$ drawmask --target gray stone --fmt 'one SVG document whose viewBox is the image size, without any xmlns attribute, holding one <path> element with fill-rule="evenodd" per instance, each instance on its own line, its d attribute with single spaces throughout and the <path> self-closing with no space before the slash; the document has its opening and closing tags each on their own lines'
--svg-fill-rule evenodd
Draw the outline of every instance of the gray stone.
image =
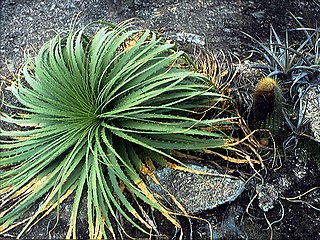
<svg viewBox="0 0 320 240">
<path fill-rule="evenodd" d="M 264 17 L 265 13 L 265 10 L 261 10 L 259 11 L 254 12 L 253 11 L 252 16 L 258 20 L 260 20 Z"/>
<path fill-rule="evenodd" d="M 205 44 L 205 38 L 202 36 L 196 34 L 183 32 L 179 32 L 171 36 L 171 38 L 179 42 L 183 43 L 187 43 L 191 44 L 204 46 Z"/>
<path fill-rule="evenodd" d="M 166 191 L 173 195 L 176 199 L 185 209 L 187 213 L 192 214 L 203 212 L 203 211 L 212 209 L 222 204 L 233 201 L 243 192 L 245 184 L 243 181 L 232 176 L 222 174 L 215 170 L 206 167 L 202 167 L 194 165 L 190 165 L 189 168 L 205 173 L 203 174 L 193 173 L 175 170 L 168 168 L 161 169 L 154 172 L 161 185 L 161 186 L 158 185 L 149 178 L 149 186 L 152 191 L 162 196 L 168 203 L 172 205 L 173 209 L 182 212 L 174 203 L 172 199 Z"/>
<path fill-rule="evenodd" d="M 317 142 L 320 142 L 320 93 L 319 95 L 320 89 L 319 89 L 314 88 L 309 90 L 303 100 L 304 105 L 305 109 L 305 118 L 306 122 L 310 122 L 310 129 L 312 134 L 314 138 Z"/>
<path fill-rule="evenodd" d="M 278 192 L 272 184 L 271 184 L 265 183 L 267 184 L 261 184 L 256 186 L 256 191 L 258 195 L 259 203 L 259 207 L 265 212 L 269 211 L 269 210 L 274 208 L 274 203 L 278 198 Z"/>
</svg>

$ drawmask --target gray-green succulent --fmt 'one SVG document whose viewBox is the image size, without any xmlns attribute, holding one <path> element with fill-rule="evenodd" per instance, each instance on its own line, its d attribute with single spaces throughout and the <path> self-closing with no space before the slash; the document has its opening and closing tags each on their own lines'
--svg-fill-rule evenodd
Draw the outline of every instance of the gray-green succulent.
<svg viewBox="0 0 320 240">
<path fill-rule="evenodd" d="M 15 107 L 17 111 L 26 113 L 13 118 L 2 115 L 2 121 L 20 125 L 29 125 L 34 126 L 22 131 L 6 131 L 1 128 L 0 177 L 0 233 L 4 233 L 21 219 L 26 211 L 39 199 L 40 206 L 33 216 L 27 218 L 19 237 L 33 225 L 43 215 L 58 207 L 63 200 L 73 194 L 72 212 L 67 238 L 77 238 L 76 224 L 81 198 L 86 197 L 90 238 L 106 238 L 108 230 L 114 236 L 111 218 L 117 220 L 116 211 L 120 212 L 131 224 L 147 234 L 151 232 L 152 227 L 143 216 L 125 196 L 123 188 L 127 189 L 138 199 L 158 210 L 174 224 L 178 224 L 171 211 L 164 206 L 148 188 L 142 176 L 147 156 L 153 156 L 151 160 L 160 165 L 166 165 L 168 161 L 179 161 L 170 154 L 172 149 L 200 150 L 204 148 L 224 148 L 226 135 L 219 130 L 219 126 L 229 123 L 229 118 L 209 118 L 207 113 L 218 106 L 225 98 L 207 85 L 207 77 L 192 70 L 193 64 L 184 52 L 177 50 L 175 45 L 167 43 L 148 30 L 132 30 L 132 26 L 126 21 L 115 26 L 105 25 L 93 35 L 86 33 L 91 25 L 72 32 L 66 36 L 59 35 L 42 46 L 39 52 L 34 58 L 30 57 L 22 69 L 19 77 L 12 87 L 12 93 L 24 107 Z M 209 132 L 203 129 L 211 126 L 217 130 Z"/>
</svg>

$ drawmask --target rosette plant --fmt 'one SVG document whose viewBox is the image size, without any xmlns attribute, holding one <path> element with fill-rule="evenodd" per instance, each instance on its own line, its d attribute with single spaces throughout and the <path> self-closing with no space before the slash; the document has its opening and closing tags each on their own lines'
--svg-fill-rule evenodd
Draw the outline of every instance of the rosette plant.
<svg viewBox="0 0 320 240">
<path fill-rule="evenodd" d="M 93 36 L 88 33 L 92 25 L 71 32 L 66 36 L 59 35 L 43 45 L 36 57 L 29 57 L 18 78 L 12 86 L 12 93 L 24 107 L 15 107 L 18 112 L 23 113 L 13 118 L 2 114 L 2 121 L 30 127 L 21 131 L 6 131 L 1 128 L 0 177 L 0 234 L 19 224 L 24 223 L 19 237 L 45 215 L 59 206 L 61 202 L 70 196 L 73 202 L 67 238 L 77 238 L 76 223 L 81 199 L 86 196 L 89 238 L 104 238 L 115 235 L 111 218 L 117 221 L 116 212 L 120 213 L 128 221 L 143 232 L 150 234 L 152 227 L 141 212 L 126 197 L 124 189 L 128 190 L 134 197 L 158 210 L 175 225 L 180 226 L 172 212 L 161 203 L 149 189 L 143 176 L 147 171 L 146 161 L 152 161 L 156 164 L 164 166 L 170 162 L 181 163 L 170 153 L 174 149 L 185 149 L 197 151 L 206 148 L 220 148 L 225 146 L 226 135 L 219 131 L 219 126 L 230 122 L 228 118 L 209 118 L 206 114 L 219 106 L 218 102 L 226 99 L 207 85 L 208 80 L 206 76 L 193 70 L 194 65 L 184 52 L 178 50 L 174 44 L 168 44 L 148 30 L 134 30 L 129 22 L 124 22 L 117 25 L 103 25 Z M 33 216 L 25 216 L 26 211 L 36 203 L 40 205 Z M 217 130 L 208 132 L 209 127 Z"/>
</svg>

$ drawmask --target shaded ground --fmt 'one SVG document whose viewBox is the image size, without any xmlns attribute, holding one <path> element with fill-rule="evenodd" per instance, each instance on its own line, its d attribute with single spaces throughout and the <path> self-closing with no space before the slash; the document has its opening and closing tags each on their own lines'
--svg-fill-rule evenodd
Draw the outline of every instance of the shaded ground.
<svg viewBox="0 0 320 240">
<path fill-rule="evenodd" d="M 0 76 L 7 76 L 18 69 L 23 61 L 23 49 L 37 49 L 57 32 L 64 32 L 68 30 L 73 19 L 78 15 L 77 25 L 82 26 L 92 21 L 101 19 L 113 21 L 118 21 L 133 17 L 141 20 L 138 25 L 159 31 L 164 37 L 176 40 L 183 48 L 191 52 L 196 45 L 215 50 L 230 51 L 241 58 L 248 55 L 245 51 L 249 42 L 241 33 L 242 31 L 267 40 L 270 23 L 282 35 L 284 29 L 294 27 L 294 22 L 287 11 L 304 18 L 307 24 L 315 26 L 315 19 L 320 19 L 320 4 L 316 1 L 299 0 L 291 1 L 261 1 L 257 0 L 247 1 L 202 1 L 198 0 L 182 1 L 167 0 L 155 1 L 131 0 L 113 1 L 99 0 L 78 1 L 50 0 L 44 1 L 28 0 L 2 0 L 0 4 L 1 13 L 0 34 Z M 274 208 L 264 215 L 263 211 L 259 208 L 257 199 L 250 204 L 250 200 L 255 196 L 255 184 L 261 184 L 260 180 L 255 179 L 248 183 L 247 191 L 231 204 L 227 204 L 211 211 L 200 215 L 219 227 L 216 232 L 224 233 L 216 236 L 227 239 L 266 239 L 270 237 L 270 228 L 268 231 L 268 222 L 275 222 L 272 226 L 274 239 L 320 239 L 320 213 L 309 205 L 298 202 L 291 202 L 299 199 L 284 199 L 299 195 L 312 188 L 319 186 L 320 172 L 319 166 L 314 160 L 320 161 L 319 155 L 312 155 L 303 148 L 299 149 L 288 154 L 288 159 L 278 159 L 275 167 L 262 174 L 270 189 L 274 187 L 280 194 L 274 202 Z M 194 220 L 190 223 L 182 218 L 185 240 L 192 236 L 196 239 L 207 239 L 209 235 L 208 228 L 204 223 Z M 24 237 L 31 238 L 45 238 L 49 236 L 49 231 L 55 223 L 55 214 L 53 213 L 42 221 Z M 67 217 L 71 210 L 67 202 L 63 206 L 61 219 L 55 229 L 50 233 L 52 238 L 64 238 L 67 227 Z M 170 237 L 177 238 L 174 230 L 159 217 L 159 230 Z M 300 199 L 306 200 L 319 208 L 320 202 L 319 191 L 314 191 Z M 82 220 L 87 216 L 82 212 L 79 218 L 79 238 L 87 238 L 86 222 Z M 4 93 L 5 100 L 12 103 L 17 102 L 12 97 L 9 92 L 4 90 L 6 84 L 2 81 L 1 86 Z M 237 226 L 225 233 L 226 222 L 234 221 Z M 13 110 L 2 107 L 1 110 L 12 114 Z M 245 211 L 249 204 L 249 208 L 250 217 Z M 12 232 L 7 237 L 14 237 L 16 233 Z M 312 148 L 318 148 L 320 144 L 315 144 Z M 137 233 L 133 230 L 132 235 L 137 237 Z"/>
</svg>

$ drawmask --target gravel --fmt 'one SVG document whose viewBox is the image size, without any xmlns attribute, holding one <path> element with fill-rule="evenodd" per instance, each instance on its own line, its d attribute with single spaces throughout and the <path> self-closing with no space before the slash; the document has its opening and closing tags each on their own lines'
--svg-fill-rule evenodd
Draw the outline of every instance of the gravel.
<svg viewBox="0 0 320 240">
<path fill-rule="evenodd" d="M 34 0 L 30 1 L 24 0 L 1 0 L 1 20 L 0 31 L 1 35 L 0 50 L 0 71 L 2 75 L 6 75 L 10 72 L 15 72 L 23 62 L 25 51 L 30 51 L 34 49 L 39 49 L 43 43 L 47 41 L 58 33 L 62 33 L 68 31 L 72 27 L 75 21 L 77 27 L 81 27 L 93 21 L 98 20 L 116 21 L 119 20 L 116 14 L 115 4 L 109 4 L 105 1 L 90 0 L 88 1 L 72 0 L 52 0 L 40 1 Z"/>
</svg>

